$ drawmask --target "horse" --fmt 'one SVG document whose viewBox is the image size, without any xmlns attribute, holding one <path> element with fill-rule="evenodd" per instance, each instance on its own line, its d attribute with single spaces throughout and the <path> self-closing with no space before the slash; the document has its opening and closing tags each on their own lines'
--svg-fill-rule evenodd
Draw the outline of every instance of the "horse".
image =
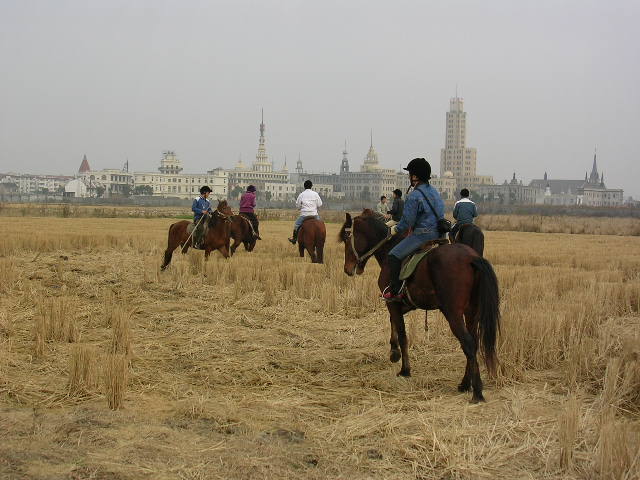
<svg viewBox="0 0 640 480">
<path fill-rule="evenodd" d="M 254 229 L 249 219 L 241 214 L 237 215 L 233 215 L 232 219 L 230 235 L 234 242 L 231 246 L 230 250 L 230 254 L 233 255 L 241 242 L 243 244 L 246 251 L 251 252 L 255 247 L 257 239 L 254 234 Z"/>
<path fill-rule="evenodd" d="M 467 245 L 472 248 L 481 256 L 483 256 L 484 246 L 484 235 L 481 229 L 474 224 L 462 224 L 453 238 L 450 234 L 450 243 L 459 243 Z"/>
<path fill-rule="evenodd" d="M 304 221 L 298 231 L 297 238 L 300 257 L 304 257 L 304 250 L 306 249 L 311 259 L 312 263 L 323 263 L 323 251 L 326 238 L 326 228 L 324 222 L 313 217 L 307 217 Z"/>
<path fill-rule="evenodd" d="M 404 314 L 415 309 L 432 310 L 438 309 L 444 314 L 466 357 L 466 369 L 458 390 L 462 392 L 473 390 L 472 403 L 484 401 L 482 391 L 483 387 L 476 355 L 479 347 L 483 353 L 488 372 L 494 375 L 498 361 L 495 349 L 497 335 L 500 328 L 499 294 L 497 278 L 490 263 L 466 245 L 458 243 L 443 245 L 432 248 L 405 284 L 405 301 L 387 303 L 391 323 L 390 354 L 391 363 L 402 359 L 400 376 L 410 376 L 410 365 L 404 319 Z M 352 219 L 349 212 L 339 234 L 339 241 L 344 243 L 345 253 L 344 272 L 350 276 L 363 273 L 368 259 L 373 255 L 381 268 L 377 283 L 381 293 L 389 283 L 388 252 L 401 240 L 400 236 L 390 237 L 387 226 L 370 210 L 365 209 L 362 214 Z"/>
<path fill-rule="evenodd" d="M 229 250 L 230 240 L 231 218 L 233 213 L 226 200 L 218 201 L 217 206 L 213 213 L 201 220 L 207 224 L 206 236 L 204 240 L 205 260 L 208 259 L 210 252 L 217 249 L 225 258 L 229 258 L 230 254 Z M 168 238 L 168 245 L 164 255 L 164 261 L 160 270 L 165 270 L 171 262 L 173 251 L 180 245 L 182 254 L 187 252 L 193 241 L 192 235 L 188 233 L 187 228 L 191 222 L 187 220 L 183 220 L 173 224 L 169 227 Z"/>
</svg>

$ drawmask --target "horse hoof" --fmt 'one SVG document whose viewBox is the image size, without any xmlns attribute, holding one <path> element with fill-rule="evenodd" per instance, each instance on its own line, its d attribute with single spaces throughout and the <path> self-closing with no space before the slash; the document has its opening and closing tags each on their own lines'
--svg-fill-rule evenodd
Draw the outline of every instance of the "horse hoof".
<svg viewBox="0 0 640 480">
<path fill-rule="evenodd" d="M 486 401 L 482 394 L 477 395 L 475 394 L 474 394 L 471 400 L 471 403 L 474 404 L 482 403 L 486 402 Z"/>
<path fill-rule="evenodd" d="M 390 355 L 390 360 L 393 364 L 394 363 L 398 362 L 401 358 L 401 352 L 398 350 L 391 350 Z"/>
<path fill-rule="evenodd" d="M 398 372 L 397 376 L 410 377 L 411 375 L 410 371 L 409 369 L 405 370 L 406 369 L 402 369 Z"/>
</svg>

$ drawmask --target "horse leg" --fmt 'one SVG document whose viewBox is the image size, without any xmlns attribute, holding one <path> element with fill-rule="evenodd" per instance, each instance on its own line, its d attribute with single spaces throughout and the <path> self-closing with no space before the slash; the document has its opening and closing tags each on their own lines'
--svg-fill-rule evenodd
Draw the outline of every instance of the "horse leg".
<svg viewBox="0 0 640 480">
<path fill-rule="evenodd" d="M 309 254 L 312 263 L 317 263 L 317 257 L 315 253 L 315 247 L 312 242 L 312 244 L 308 247 L 307 246 L 307 251 Z"/>
<path fill-rule="evenodd" d="M 240 242 L 238 239 L 234 238 L 234 242 L 232 246 L 231 244 L 230 251 L 230 255 L 233 256 L 240 243 Z M 245 247 L 246 249 L 246 245 L 245 243 Z"/>
<path fill-rule="evenodd" d="M 463 317 L 462 312 L 452 313 L 448 311 L 445 315 L 453 333 L 459 341 L 467 360 L 464 377 L 458 388 L 461 392 L 469 389 L 469 383 L 473 390 L 472 403 L 477 403 L 485 400 L 482 393 L 482 382 L 480 376 L 479 368 L 476 356 L 477 350 L 477 343 L 473 336 L 467 329 Z"/>
<path fill-rule="evenodd" d="M 304 249 L 305 251 L 304 245 L 299 239 L 298 241 L 299 255 L 300 257 L 304 257 Z"/>
<path fill-rule="evenodd" d="M 409 348 L 404 319 L 400 305 L 396 305 L 394 309 L 390 309 L 391 316 L 391 320 L 395 327 L 400 348 L 401 356 L 401 368 L 397 375 L 399 376 L 410 377 L 410 364 L 408 350 Z"/>
<path fill-rule="evenodd" d="M 390 336 L 390 353 L 389 358 L 392 363 L 398 362 L 401 358 L 401 354 L 400 347 L 398 339 L 398 333 L 395 322 L 393 320 L 394 312 L 396 305 L 389 303 L 387 306 L 389 312 L 390 326 L 391 331 Z"/>
<path fill-rule="evenodd" d="M 172 249 L 170 245 L 166 250 L 164 254 L 164 260 L 162 265 L 161 266 L 161 270 L 163 271 L 167 268 L 171 261 L 172 257 L 173 251 L 176 248 L 175 245 Z"/>
<path fill-rule="evenodd" d="M 316 255 L 317 263 L 323 264 L 323 245 L 317 245 L 316 248 Z"/>
<path fill-rule="evenodd" d="M 474 318 L 474 311 L 470 308 L 466 308 L 464 315 L 466 328 L 473 338 L 475 345 L 478 345 L 478 338 L 477 325 Z M 460 384 L 459 383 L 458 390 L 461 392 L 465 392 L 471 390 L 472 382 L 472 377 L 473 373 L 471 370 L 469 361 L 467 363 L 465 369 L 465 373 L 463 378 Z"/>
<path fill-rule="evenodd" d="M 428 332 L 428 311 L 425 310 L 424 328 L 425 332 Z"/>
</svg>

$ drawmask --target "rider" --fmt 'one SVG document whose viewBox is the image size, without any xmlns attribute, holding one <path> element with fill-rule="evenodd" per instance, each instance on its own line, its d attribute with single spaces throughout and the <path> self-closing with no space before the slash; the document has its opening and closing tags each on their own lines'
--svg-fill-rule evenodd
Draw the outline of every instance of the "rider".
<svg viewBox="0 0 640 480">
<path fill-rule="evenodd" d="M 470 194 L 468 188 L 463 188 L 460 192 L 461 199 L 456 202 L 453 211 L 453 216 L 456 221 L 455 225 L 451 228 L 450 237 L 453 241 L 460 228 L 465 224 L 470 224 L 474 223 L 474 218 L 478 216 L 476 204 L 468 198 Z"/>
<path fill-rule="evenodd" d="M 209 186 L 204 185 L 200 189 L 200 196 L 195 198 L 192 204 L 192 210 L 194 213 L 194 221 L 195 229 L 193 232 L 193 243 L 195 249 L 201 244 L 204 230 L 204 223 L 207 218 L 200 220 L 204 216 L 212 213 L 211 204 L 208 198 L 212 191 Z"/>
<path fill-rule="evenodd" d="M 395 189 L 393 192 L 393 200 L 392 207 L 385 216 L 387 220 L 386 225 L 390 227 L 397 224 L 400 220 L 402 216 L 404 207 L 404 201 L 402 198 L 402 191 L 399 189 Z"/>
<path fill-rule="evenodd" d="M 320 216 L 318 214 L 318 207 L 322 206 L 322 201 L 318 193 L 310 189 L 314 186 L 310 180 L 306 180 L 304 183 L 305 190 L 299 194 L 296 201 L 296 205 L 300 210 L 300 215 L 296 220 L 294 226 L 292 238 L 287 239 L 293 244 L 296 244 L 298 231 L 306 217 L 314 217 L 318 220 L 320 220 Z"/>
<path fill-rule="evenodd" d="M 431 168 L 428 162 L 423 158 L 415 158 L 403 169 L 408 171 L 413 191 L 407 195 L 401 220 L 397 225 L 391 227 L 391 235 L 406 233 L 411 227 L 412 233 L 401 241 L 389 252 L 388 261 L 390 272 L 390 283 L 383 293 L 383 297 L 387 302 L 401 301 L 403 297 L 400 292 L 401 284 L 399 278 L 402 260 L 418 249 L 426 242 L 437 239 L 441 236 L 437 228 L 437 221 L 444 216 L 444 204 L 437 190 L 429 184 Z M 424 196 L 427 196 L 437 215 L 432 210 Z"/>
<path fill-rule="evenodd" d="M 382 215 L 387 215 L 388 211 L 387 198 L 384 194 L 380 197 L 380 201 L 376 206 L 376 212 Z"/>
<path fill-rule="evenodd" d="M 246 188 L 246 192 L 242 194 L 240 201 L 239 211 L 241 215 L 245 216 L 251 223 L 253 228 L 254 237 L 260 240 L 259 231 L 259 223 L 257 217 L 254 212 L 254 209 L 256 205 L 256 186 L 250 185 Z"/>
</svg>

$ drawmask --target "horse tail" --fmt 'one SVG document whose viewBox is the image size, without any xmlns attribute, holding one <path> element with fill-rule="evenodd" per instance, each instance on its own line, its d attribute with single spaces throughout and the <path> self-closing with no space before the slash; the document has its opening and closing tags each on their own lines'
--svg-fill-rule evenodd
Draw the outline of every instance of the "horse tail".
<svg viewBox="0 0 640 480">
<path fill-rule="evenodd" d="M 476 317 L 479 321 L 479 333 L 478 337 L 488 371 L 491 375 L 495 374 L 496 368 L 498 361 L 496 353 L 496 341 L 497 335 L 500 331 L 500 302 L 497 277 L 491 264 L 485 259 L 481 257 L 477 257 L 473 259 L 472 264 L 476 271 L 475 298 L 478 303 L 476 312 Z"/>
<path fill-rule="evenodd" d="M 167 249 L 165 250 L 163 263 L 161 266 L 161 270 L 165 270 L 171 261 L 172 257 L 173 250 L 178 246 L 172 242 L 173 238 L 175 235 L 174 233 L 176 222 L 169 227 L 168 236 Z"/>
<path fill-rule="evenodd" d="M 484 233 L 477 227 L 473 229 L 472 238 L 472 248 L 481 256 L 483 256 L 484 246 Z"/>
</svg>

